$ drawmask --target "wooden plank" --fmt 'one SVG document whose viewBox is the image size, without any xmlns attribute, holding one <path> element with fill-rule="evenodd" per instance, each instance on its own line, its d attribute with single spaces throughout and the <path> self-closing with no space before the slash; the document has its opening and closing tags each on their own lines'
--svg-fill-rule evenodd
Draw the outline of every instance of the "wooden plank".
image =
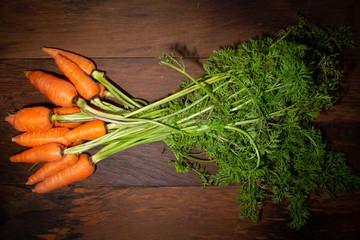
<svg viewBox="0 0 360 240">
<path fill-rule="evenodd" d="M 309 1 L 298 0 L 289 2 L 284 0 L 270 1 L 208 1 L 204 0 L 194 1 L 153 1 L 149 0 L 123 1 L 109 0 L 100 2 L 94 1 L 75 1 L 3 0 L 0 9 L 0 34 L 5 37 L 0 38 L 1 58 L 30 58 L 47 57 L 38 51 L 44 45 L 58 47 L 80 52 L 90 57 L 153 57 L 164 51 L 168 51 L 177 48 L 185 49 L 188 56 L 209 56 L 213 50 L 255 37 L 261 34 L 276 31 L 298 21 L 299 13 L 308 17 L 313 22 L 319 24 L 333 25 L 352 24 L 358 41 L 360 28 L 356 19 L 359 6 L 356 0 L 340 1 L 336 0 L 326 1 Z"/>
<path fill-rule="evenodd" d="M 234 200 L 237 193 L 236 187 L 210 187 L 206 188 L 198 187 L 127 188 L 111 187 L 95 187 L 85 186 L 67 187 L 60 191 L 44 195 L 32 194 L 29 189 L 17 186 L 1 185 L 0 192 L 7 194 L 0 196 L 1 216 L 0 235 L 5 239 L 122 239 L 143 239 L 147 240 L 160 239 L 295 239 L 349 239 L 360 234 L 360 229 L 357 218 L 360 213 L 359 193 L 353 197 L 343 195 L 336 199 L 323 197 L 312 199 L 312 214 L 307 225 L 300 231 L 291 230 L 286 226 L 289 220 L 286 211 L 286 204 L 274 205 L 270 202 L 266 202 L 261 221 L 255 224 L 248 220 L 239 220 L 238 215 L 239 209 Z"/>
<path fill-rule="evenodd" d="M 358 16 L 360 6 L 356 0 L 304 1 L 300 0 L 252 1 L 165 1 L 135 0 L 130 2 L 111 0 L 101 1 L 87 1 L 3 0 L 0 9 L 0 68 L 2 92 L 0 96 L 0 150 L 2 154 L 0 160 L 0 239 L 110 239 L 118 236 L 123 239 L 356 239 L 360 234 L 360 224 L 358 218 L 360 211 L 359 192 L 352 197 L 342 195 L 335 200 L 324 197 L 311 199 L 312 214 L 307 225 L 300 231 L 290 230 L 287 226 L 286 205 L 275 205 L 266 201 L 262 219 L 259 224 L 239 220 L 237 216 L 239 209 L 234 200 L 237 193 L 236 186 L 202 188 L 195 176 L 178 174 L 166 162 L 174 157 L 165 148 L 162 142 L 136 147 L 115 155 L 100 163 L 94 175 L 83 181 L 45 195 L 31 193 L 31 187 L 23 185 L 27 178 L 39 165 L 30 170 L 31 166 L 26 164 L 13 164 L 8 161 L 9 156 L 23 149 L 14 144 L 9 144 L 10 137 L 18 133 L 3 121 L 7 113 L 30 105 L 51 104 L 48 100 L 33 88 L 24 77 L 23 71 L 29 69 L 44 69 L 60 74 L 54 63 L 40 50 L 43 45 L 64 48 L 78 52 L 94 59 L 100 69 L 106 70 L 109 77 L 132 95 L 154 101 L 167 95 L 178 88 L 179 81 L 185 77 L 157 64 L 156 56 L 163 51 L 173 52 L 191 58 L 186 60 L 189 72 L 199 77 L 202 73 L 199 63 L 215 49 L 240 42 L 284 27 L 297 22 L 299 13 L 308 17 L 312 23 L 323 25 L 352 25 L 356 46 L 360 40 L 360 24 Z M 359 172 L 360 162 L 358 152 L 360 127 L 359 74 L 360 49 L 356 48 L 345 52 L 343 57 L 346 73 L 342 84 L 341 99 L 334 109 L 322 115 L 316 123 L 321 127 L 333 146 L 346 153 L 352 166 Z"/>
</svg>

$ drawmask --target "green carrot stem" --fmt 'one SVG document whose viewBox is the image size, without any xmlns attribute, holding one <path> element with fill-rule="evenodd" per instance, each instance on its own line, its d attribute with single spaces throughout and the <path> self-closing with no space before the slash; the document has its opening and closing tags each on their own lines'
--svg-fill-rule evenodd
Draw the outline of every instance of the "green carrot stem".
<svg viewBox="0 0 360 240">
<path fill-rule="evenodd" d="M 92 104 L 100 108 L 105 111 L 113 113 L 122 113 L 126 111 L 124 108 L 117 106 L 108 102 L 103 101 L 98 98 L 95 98 L 90 101 Z"/>
<path fill-rule="evenodd" d="M 242 134 L 246 137 L 247 137 L 250 143 L 253 147 L 256 153 L 257 158 L 257 162 L 255 167 L 254 170 L 259 167 L 261 159 L 259 150 L 256 143 L 255 142 L 248 132 L 245 131 L 239 128 L 232 126 L 227 125 L 225 128 L 231 130 L 236 131 Z"/>
<path fill-rule="evenodd" d="M 79 145 L 69 148 L 68 148 L 63 152 L 66 154 L 79 154 L 91 149 L 97 146 L 106 144 L 111 141 L 121 139 L 122 137 L 130 135 L 143 130 L 147 128 L 144 126 L 140 127 L 136 126 L 131 128 L 126 128 L 124 125 L 123 127 L 119 127 L 118 129 L 106 134 L 106 135 Z"/>
<path fill-rule="evenodd" d="M 54 114 L 51 116 L 51 120 L 54 121 L 70 122 L 73 121 L 89 121 L 95 119 L 91 116 L 90 116 L 84 112 L 80 112 L 80 113 L 69 114 L 63 115 L 58 114 Z"/>
<path fill-rule="evenodd" d="M 123 103 L 125 107 L 134 108 L 140 108 L 144 105 L 138 101 L 136 101 L 124 93 L 118 88 L 113 85 L 106 77 L 105 73 L 101 71 L 95 70 L 91 74 L 93 78 L 94 78 L 98 81 L 105 86 L 105 87 L 112 95 L 113 96 Z"/>
<path fill-rule="evenodd" d="M 194 91 L 199 89 L 198 85 L 193 85 L 189 87 L 188 87 L 177 92 L 171 95 L 160 100 L 143 107 L 139 109 L 137 109 L 126 114 L 124 114 L 125 117 L 129 117 L 151 109 L 166 103 L 175 99 L 181 97 Z M 220 73 L 222 74 L 213 75 L 205 80 L 201 82 L 199 82 L 199 85 L 211 84 L 222 80 L 227 78 L 226 74 Z"/>
<path fill-rule="evenodd" d="M 205 85 L 200 84 L 200 82 L 189 74 L 184 70 L 181 68 L 179 68 L 167 62 L 163 61 L 161 61 L 161 64 L 168 66 L 178 71 L 183 74 L 194 82 L 197 86 L 208 94 L 214 101 L 220 105 L 222 104 L 218 101 L 218 100 L 212 93 Z"/>
<path fill-rule="evenodd" d="M 157 128 L 155 129 L 150 129 L 145 133 L 141 135 L 138 137 L 131 137 L 131 138 L 124 141 L 121 139 L 119 139 L 106 146 L 92 156 L 92 159 L 95 164 L 111 155 L 124 150 L 138 145 L 159 141 L 164 139 L 167 135 L 171 133 L 170 131 L 164 132 L 162 128 Z M 159 135 L 156 133 L 160 131 Z"/>
</svg>

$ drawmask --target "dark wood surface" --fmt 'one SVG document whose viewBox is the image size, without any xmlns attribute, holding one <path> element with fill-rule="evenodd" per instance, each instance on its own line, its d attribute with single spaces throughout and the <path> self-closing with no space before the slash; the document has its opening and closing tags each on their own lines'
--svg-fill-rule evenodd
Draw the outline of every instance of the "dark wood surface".
<svg viewBox="0 0 360 240">
<path fill-rule="evenodd" d="M 52 59 L 40 50 L 42 46 L 53 46 L 78 52 L 93 59 L 100 70 L 105 70 L 108 76 L 131 95 L 153 101 L 169 94 L 177 89 L 183 76 L 158 64 L 156 58 L 162 51 L 173 52 L 184 57 L 189 72 L 195 76 L 203 75 L 201 64 L 214 50 L 278 30 L 298 21 L 299 14 L 308 17 L 311 23 L 322 25 L 349 25 L 353 27 L 356 48 L 346 51 L 342 57 L 342 62 L 345 72 L 341 85 L 340 100 L 333 109 L 323 114 L 316 122 L 334 147 L 345 152 L 351 165 L 360 174 L 360 91 L 360 30 L 359 5 L 356 0 L 287 1 L 283 0 L 259 1 L 74 1 L 2 0 L 0 8 L 0 81 L 2 90 L 0 96 L 0 239 L 357 239 L 360 235 L 360 192 L 352 196 L 341 195 L 337 198 L 313 197 L 311 203 L 312 214 L 307 225 L 298 232 L 287 227 L 286 203 L 275 205 L 270 201 L 266 203 L 261 221 L 257 224 L 238 218 L 239 209 L 234 200 L 237 193 L 237 186 L 203 188 L 195 176 L 191 174 L 178 174 L 166 163 L 174 158 L 162 142 L 139 146 L 114 155 L 98 164 L 96 172 L 88 179 L 45 195 L 33 194 L 30 187 L 24 185 L 28 176 L 40 166 L 9 163 L 9 156 L 25 149 L 10 142 L 11 137 L 19 133 L 3 121 L 6 115 L 27 106 L 38 105 L 52 104 L 30 84 L 23 74 L 24 70 L 42 69 L 60 74 Z"/>
</svg>

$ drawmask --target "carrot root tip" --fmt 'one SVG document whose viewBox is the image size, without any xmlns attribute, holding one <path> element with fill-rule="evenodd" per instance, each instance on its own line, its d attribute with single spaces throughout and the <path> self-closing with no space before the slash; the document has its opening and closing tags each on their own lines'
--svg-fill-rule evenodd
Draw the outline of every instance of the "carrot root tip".
<svg viewBox="0 0 360 240">
<path fill-rule="evenodd" d="M 30 78 L 31 72 L 33 71 L 24 71 L 25 76 L 28 78 Z"/>
<path fill-rule="evenodd" d="M 15 118 L 16 118 L 15 114 L 12 114 L 8 116 L 5 118 L 5 121 L 12 125 L 14 125 Z"/>
</svg>

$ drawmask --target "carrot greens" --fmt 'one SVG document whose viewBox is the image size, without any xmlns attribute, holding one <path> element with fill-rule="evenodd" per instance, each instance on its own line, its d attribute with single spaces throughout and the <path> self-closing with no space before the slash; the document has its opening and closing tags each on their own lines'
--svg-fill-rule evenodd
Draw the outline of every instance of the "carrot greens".
<svg viewBox="0 0 360 240">
<path fill-rule="evenodd" d="M 113 154 L 138 145 L 163 140 L 176 158 L 168 163 L 181 173 L 191 171 L 198 176 L 204 186 L 214 185 L 225 186 L 236 183 L 239 187 L 239 194 L 236 199 L 241 207 L 240 218 L 249 218 L 256 222 L 260 220 L 262 207 L 265 200 L 272 199 L 276 204 L 289 199 L 288 212 L 292 219 L 290 226 L 297 229 L 305 225 L 310 213 L 309 206 L 309 195 L 323 193 L 334 196 L 338 191 L 351 193 L 359 189 L 360 179 L 347 163 L 344 155 L 331 148 L 322 134 L 311 122 L 319 116 L 320 112 L 331 108 L 336 101 L 339 82 L 343 72 L 339 69 L 339 55 L 345 47 L 353 47 L 351 30 L 347 27 L 331 28 L 308 27 L 305 21 L 301 20 L 299 24 L 287 28 L 272 36 L 265 36 L 250 40 L 235 47 L 228 47 L 214 52 L 204 64 L 205 75 L 196 79 L 186 71 L 184 63 L 172 54 L 165 53 L 160 56 L 160 64 L 171 68 L 183 74 L 187 80 L 182 82 L 180 90 L 153 103 L 131 97 L 113 84 L 102 71 L 96 69 L 86 60 L 83 67 L 76 66 L 76 73 L 95 87 L 91 94 L 87 92 L 81 79 L 68 74 L 80 94 L 72 100 L 81 110 L 67 114 L 53 114 L 50 120 L 64 122 L 91 121 L 69 131 L 64 137 L 69 141 L 86 140 L 80 144 L 75 144 L 63 150 L 64 155 L 74 154 L 80 155 L 97 146 L 103 146 L 100 150 L 89 158 L 94 165 Z M 64 184 L 57 183 L 53 186 L 37 192 L 47 192 L 56 188 L 87 177 L 93 172 L 92 166 L 84 175 L 77 173 L 80 177 L 72 176 L 73 172 L 66 164 L 61 164 L 61 173 L 68 177 L 69 181 Z M 72 73 L 72 66 L 79 64 L 85 59 L 76 57 L 72 53 L 63 57 L 69 67 L 67 71 Z M 92 137 L 82 136 L 80 129 L 94 122 L 100 123 L 101 134 L 96 134 L 93 127 L 86 130 Z M 111 103 L 99 95 L 99 89 L 96 85 L 104 87 L 105 97 L 114 98 L 122 104 Z M 59 50 L 47 50 L 55 59 L 59 59 Z M 207 164 L 213 164 L 217 167 L 215 172 L 206 171 Z M 92 76 L 91 80 L 85 76 Z"/>
</svg>

